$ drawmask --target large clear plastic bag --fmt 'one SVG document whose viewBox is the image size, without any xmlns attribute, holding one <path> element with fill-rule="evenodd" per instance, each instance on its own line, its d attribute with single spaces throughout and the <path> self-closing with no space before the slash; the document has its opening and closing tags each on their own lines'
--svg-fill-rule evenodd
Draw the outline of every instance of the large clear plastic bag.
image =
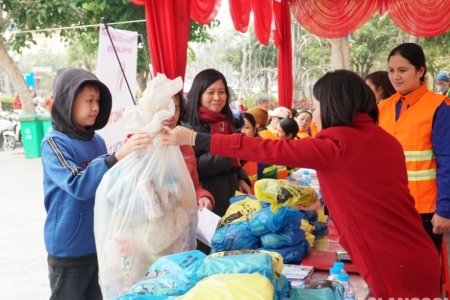
<svg viewBox="0 0 450 300">
<path fill-rule="evenodd" d="M 191 177 L 178 146 L 163 146 L 159 135 L 156 135 L 151 146 L 145 150 L 133 152 L 115 165 L 104 176 L 97 190 L 94 212 L 94 228 L 99 266 L 99 281 L 104 299 L 112 299 L 123 294 L 137 281 L 146 275 L 147 270 L 157 258 L 161 256 L 196 249 L 197 204 L 195 191 Z M 124 116 L 124 124 L 131 133 L 143 132 L 158 133 L 162 128 L 162 121 L 174 115 L 174 105 L 171 97 L 183 88 L 181 79 L 169 80 L 163 75 L 159 74 L 150 84 L 140 104 L 127 110 Z"/>
</svg>

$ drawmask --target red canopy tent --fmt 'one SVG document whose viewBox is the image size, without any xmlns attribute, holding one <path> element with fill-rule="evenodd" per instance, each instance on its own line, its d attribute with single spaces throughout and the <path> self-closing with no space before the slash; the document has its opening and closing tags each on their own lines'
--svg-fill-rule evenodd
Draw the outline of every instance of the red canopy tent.
<svg viewBox="0 0 450 300">
<path fill-rule="evenodd" d="M 261 43 L 267 45 L 272 30 L 275 44 L 278 48 L 278 78 L 279 104 L 288 107 L 292 106 L 293 87 L 291 25 L 291 11 L 299 23 L 311 33 L 324 38 L 338 38 L 348 35 L 363 25 L 378 11 L 381 15 L 387 12 L 397 26 L 404 31 L 412 35 L 420 37 L 430 37 L 442 34 L 450 29 L 450 0 L 432 0 L 229 0 L 230 13 L 235 29 L 241 32 L 247 32 L 251 11 L 254 15 L 255 35 Z M 202 24 L 209 24 L 215 17 L 221 4 L 221 0 L 130 0 L 137 5 L 145 5 L 150 53 L 153 66 L 153 74 L 163 73 L 169 78 L 180 76 L 184 78 L 186 68 L 187 46 L 190 27 L 190 19 Z"/>
</svg>

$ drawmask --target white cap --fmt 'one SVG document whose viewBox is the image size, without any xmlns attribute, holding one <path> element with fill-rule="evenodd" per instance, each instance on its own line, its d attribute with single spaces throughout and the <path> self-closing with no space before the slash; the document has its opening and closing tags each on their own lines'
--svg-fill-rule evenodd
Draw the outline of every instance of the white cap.
<svg viewBox="0 0 450 300">
<path fill-rule="evenodd" d="M 285 107 L 279 106 L 281 107 L 276 107 L 273 111 L 269 112 L 269 116 L 271 117 L 286 118 L 290 118 L 291 116 L 291 111 Z"/>
</svg>

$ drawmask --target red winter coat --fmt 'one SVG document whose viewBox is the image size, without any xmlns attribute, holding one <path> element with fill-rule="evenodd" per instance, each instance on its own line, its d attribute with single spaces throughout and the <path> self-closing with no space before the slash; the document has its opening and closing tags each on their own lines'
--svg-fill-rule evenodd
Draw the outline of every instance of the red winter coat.
<svg viewBox="0 0 450 300">
<path fill-rule="evenodd" d="M 199 181 L 199 178 L 197 170 L 197 162 L 195 154 L 193 147 L 186 145 L 182 146 L 179 147 L 181 151 L 187 167 L 193 181 L 196 193 L 197 198 L 197 202 L 201 197 L 208 197 L 211 201 L 213 208 L 215 204 L 215 202 L 214 198 L 210 192 L 202 188 Z"/>
<path fill-rule="evenodd" d="M 212 155 L 221 155 L 264 163 L 316 169 L 323 196 L 340 237 L 340 244 L 346 249 L 359 272 L 369 285 L 375 297 L 384 299 L 406 297 L 418 299 L 440 297 L 440 263 L 438 253 L 430 238 L 424 230 L 420 216 L 414 206 L 414 200 L 409 192 L 405 160 L 402 148 L 397 140 L 373 122 L 367 114 L 358 114 L 351 127 L 345 126 L 333 127 L 320 131 L 315 138 L 295 140 L 282 140 L 276 141 L 245 137 L 241 135 L 213 135 L 210 146 Z"/>
</svg>

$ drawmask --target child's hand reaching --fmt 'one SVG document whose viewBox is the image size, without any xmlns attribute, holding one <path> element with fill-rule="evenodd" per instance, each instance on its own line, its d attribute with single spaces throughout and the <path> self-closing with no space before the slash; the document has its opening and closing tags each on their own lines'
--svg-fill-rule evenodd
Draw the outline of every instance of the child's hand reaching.
<svg viewBox="0 0 450 300">
<path fill-rule="evenodd" d="M 148 146 L 152 144 L 152 141 L 154 136 L 148 133 L 135 133 L 137 134 L 133 134 L 130 138 L 125 141 L 123 145 L 115 154 L 117 160 L 119 161 L 132 152 L 138 150 L 142 150 L 148 148 Z"/>
</svg>

